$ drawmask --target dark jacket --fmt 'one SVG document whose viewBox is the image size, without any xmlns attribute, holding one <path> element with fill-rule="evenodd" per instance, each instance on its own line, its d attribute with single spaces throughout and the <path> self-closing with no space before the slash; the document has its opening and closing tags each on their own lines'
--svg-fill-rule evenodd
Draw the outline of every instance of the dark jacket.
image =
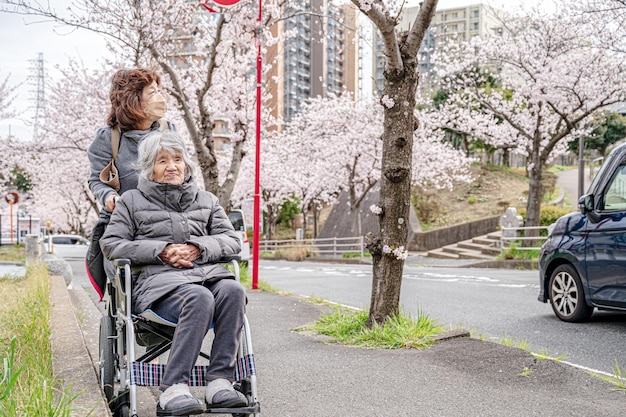
<svg viewBox="0 0 626 417">
<path fill-rule="evenodd" d="M 110 222 L 100 242 L 104 255 L 109 259 L 126 258 L 131 260 L 133 271 L 133 300 L 134 310 L 138 312 L 144 311 L 154 302 L 183 283 L 211 281 L 227 278 L 234 278 L 233 274 L 223 266 L 214 264 L 223 256 L 237 254 L 241 249 L 239 239 L 223 208 L 219 205 L 217 197 L 210 192 L 199 190 L 193 177 L 181 185 L 161 184 L 140 178 L 137 189 L 128 191 L 118 200 Z M 159 255 L 169 243 L 188 243 L 196 245 L 201 251 L 201 255 L 194 263 L 194 267 L 178 269 L 162 261 Z"/>
</svg>

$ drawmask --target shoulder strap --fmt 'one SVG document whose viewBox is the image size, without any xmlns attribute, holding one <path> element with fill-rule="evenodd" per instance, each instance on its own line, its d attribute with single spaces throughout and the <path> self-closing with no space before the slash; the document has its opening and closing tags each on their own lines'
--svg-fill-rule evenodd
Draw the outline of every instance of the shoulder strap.
<svg viewBox="0 0 626 417">
<path fill-rule="evenodd" d="M 112 127 L 111 134 L 112 159 L 115 160 L 119 150 L 120 144 L 120 140 L 121 134 L 119 126 L 115 125 L 117 126 Z"/>
<path fill-rule="evenodd" d="M 166 120 L 162 118 L 160 120 L 159 118 L 159 123 L 163 131 L 167 131 L 169 130 L 169 126 Z"/>
</svg>

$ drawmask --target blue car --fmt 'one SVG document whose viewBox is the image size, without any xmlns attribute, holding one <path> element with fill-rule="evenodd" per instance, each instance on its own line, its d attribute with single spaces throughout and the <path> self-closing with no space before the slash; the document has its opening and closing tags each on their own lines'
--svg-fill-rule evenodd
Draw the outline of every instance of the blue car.
<svg viewBox="0 0 626 417">
<path fill-rule="evenodd" d="M 548 238 L 541 247 L 540 262 L 540 284 L 539 301 L 544 302 L 550 301 L 553 311 L 558 318 L 567 322 L 581 322 L 590 318 L 595 308 L 605 310 L 626 311 L 626 143 L 612 151 L 593 180 L 586 195 L 581 197 L 578 204 L 579 211 L 559 218 L 551 230 Z"/>
</svg>

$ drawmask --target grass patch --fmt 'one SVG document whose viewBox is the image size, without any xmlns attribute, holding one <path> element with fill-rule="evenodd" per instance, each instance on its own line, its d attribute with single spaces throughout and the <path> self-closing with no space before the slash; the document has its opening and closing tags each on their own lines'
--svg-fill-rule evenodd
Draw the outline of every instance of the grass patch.
<svg viewBox="0 0 626 417">
<path fill-rule="evenodd" d="M 513 242 L 510 247 L 503 250 L 502 254 L 497 257 L 497 259 L 502 260 L 527 260 L 538 261 L 540 256 L 540 246 L 535 249 L 520 249 L 521 244 L 517 242 Z"/>
<path fill-rule="evenodd" d="M 606 382 L 611 383 L 614 387 L 611 388 L 612 391 L 620 391 L 626 395 L 626 375 L 623 370 L 620 366 L 618 361 L 616 358 L 615 363 L 615 367 L 612 368 L 613 374 L 612 376 L 609 376 L 593 373 L 591 375 L 600 379 Z"/>
<path fill-rule="evenodd" d="M 36 265 L 29 268 L 24 278 L 18 279 L 0 276 L 0 356 L 5 366 L 0 367 L 0 416 L 63 417 L 70 415 L 72 401 L 78 396 L 68 390 L 60 392 L 52 372 L 52 353 L 49 339 L 50 335 L 49 321 L 50 317 L 49 302 L 48 272 L 46 265 Z"/>
<path fill-rule="evenodd" d="M 343 253 L 342 254 L 342 258 L 346 259 L 353 258 L 359 258 L 361 257 L 361 253 L 359 252 L 345 252 Z M 371 257 L 371 253 L 367 252 L 363 252 L 363 257 Z"/>
<path fill-rule="evenodd" d="M 243 286 L 249 290 L 252 288 L 252 276 L 251 269 L 247 263 L 243 262 L 239 262 L 240 274 L 240 281 Z M 272 287 L 264 281 L 260 280 L 258 282 L 258 289 L 264 291 L 275 293 L 278 291 Z M 232 272 L 232 268 L 229 263 L 229 268 Z"/>
<path fill-rule="evenodd" d="M 308 330 L 334 338 L 338 342 L 347 345 L 368 348 L 381 348 L 388 349 L 411 348 L 422 349 L 430 347 L 434 343 L 431 337 L 442 332 L 443 327 L 427 316 L 421 313 L 415 318 L 401 314 L 389 317 L 383 326 L 375 325 L 370 329 L 366 326 L 369 312 L 365 311 L 350 311 L 343 308 L 335 307 L 331 313 L 323 314 Z"/>
<path fill-rule="evenodd" d="M 15 245 L 2 245 L 0 248 L 0 262 L 16 262 L 21 263 L 25 262 L 25 246 Z"/>
</svg>

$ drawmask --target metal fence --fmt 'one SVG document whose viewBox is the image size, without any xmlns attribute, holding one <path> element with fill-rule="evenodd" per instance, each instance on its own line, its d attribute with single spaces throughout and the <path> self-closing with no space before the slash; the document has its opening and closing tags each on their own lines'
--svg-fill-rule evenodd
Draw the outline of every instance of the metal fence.
<svg viewBox="0 0 626 417">
<path fill-rule="evenodd" d="M 534 243 L 543 243 L 543 241 L 547 240 L 547 233 L 543 236 L 541 236 L 541 230 L 545 230 L 548 231 L 549 227 L 547 226 L 538 226 L 534 227 L 501 227 L 501 238 L 500 242 L 501 252 L 515 247 L 516 250 L 539 250 L 539 246 L 535 244 L 531 246 L 527 247 L 522 246 L 524 241 L 531 241 Z M 525 232 L 531 230 L 539 230 L 539 236 L 526 236 Z"/>
<path fill-rule="evenodd" d="M 260 250 L 266 252 L 273 252 L 280 249 L 299 248 L 306 248 L 316 255 L 340 257 L 345 253 L 358 253 L 362 259 L 364 256 L 364 236 L 357 237 L 314 239 L 299 239 L 277 240 L 264 240 L 260 241 L 259 246 Z"/>
</svg>

